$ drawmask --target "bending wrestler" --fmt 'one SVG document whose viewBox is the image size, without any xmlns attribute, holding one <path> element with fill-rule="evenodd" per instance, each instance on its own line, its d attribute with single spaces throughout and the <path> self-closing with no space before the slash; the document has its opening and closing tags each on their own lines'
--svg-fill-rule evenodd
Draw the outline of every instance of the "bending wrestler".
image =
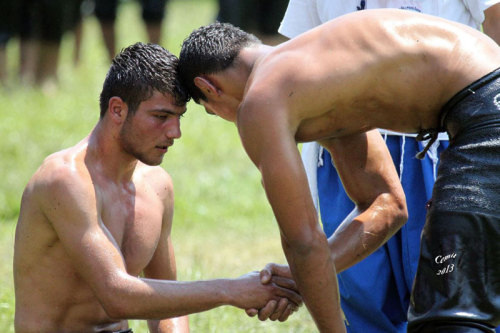
<svg viewBox="0 0 500 333">
<path fill-rule="evenodd" d="M 227 24 L 214 24 L 196 29 L 184 42 L 180 57 L 180 74 L 194 100 L 203 105 L 208 112 L 235 123 L 246 151 L 261 172 L 264 187 L 280 228 L 284 250 L 293 276 L 308 308 L 321 332 L 341 332 L 345 330 L 340 312 L 335 268 L 342 270 L 360 261 L 389 239 L 405 220 L 406 212 L 399 182 L 385 145 L 376 128 L 408 133 L 419 133 L 421 138 L 434 140 L 440 131 L 448 131 L 451 141 L 449 151 L 466 149 L 469 132 L 483 127 L 480 119 L 469 122 L 461 116 L 455 121 L 455 106 L 449 106 L 448 117 L 442 118 L 442 110 L 451 98 L 472 83 L 493 74 L 483 89 L 500 94 L 494 72 L 500 65 L 500 48 L 493 40 L 472 28 L 436 17 L 394 9 L 380 9 L 348 14 L 324 24 L 276 47 L 263 46 L 255 37 Z M 500 251 L 494 227 L 490 222 L 488 235 L 482 243 L 484 250 L 476 253 L 486 265 L 473 270 L 466 267 L 469 263 L 456 258 L 453 270 L 435 277 L 444 268 L 433 266 L 421 255 L 411 303 L 409 330 L 425 332 L 438 326 L 469 327 L 489 332 L 500 323 L 500 292 L 499 273 L 494 253 Z M 472 148 L 478 150 L 481 141 L 489 156 L 479 160 L 488 167 L 479 167 L 473 158 L 442 158 L 427 225 L 440 225 L 441 229 L 433 227 L 424 229 L 423 243 L 430 242 L 429 253 L 431 257 L 456 254 L 465 257 L 466 248 L 455 248 L 468 240 L 452 226 L 455 220 L 453 213 L 438 203 L 444 192 L 461 187 L 463 191 L 486 187 L 489 191 L 477 191 L 456 203 L 471 216 L 461 220 L 476 226 L 475 219 L 487 213 L 493 220 L 500 216 L 500 208 L 495 202 L 500 190 L 500 168 L 492 157 L 497 151 L 499 126 L 492 120 Z M 357 210 L 346 219 L 328 242 L 319 225 L 296 143 L 318 141 L 329 151 L 347 192 L 357 205 Z M 484 172 L 483 178 L 471 180 L 443 178 L 443 170 L 450 167 L 457 173 Z M 485 118 L 498 116 L 493 107 L 494 99 L 490 98 L 480 103 L 464 103 L 465 107 L 484 108 Z M 468 201 L 477 196 L 483 207 L 471 206 Z M 442 221 L 434 222 L 437 208 L 441 217 L 447 220 L 446 229 Z M 467 98 L 480 98 L 473 86 Z M 486 237 L 484 228 L 478 233 Z M 459 290 L 470 290 L 460 295 Z"/>
</svg>

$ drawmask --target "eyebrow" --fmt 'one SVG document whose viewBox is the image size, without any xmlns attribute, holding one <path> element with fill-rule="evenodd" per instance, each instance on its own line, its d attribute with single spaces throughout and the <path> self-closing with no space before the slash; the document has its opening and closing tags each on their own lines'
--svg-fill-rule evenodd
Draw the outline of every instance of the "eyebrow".
<svg viewBox="0 0 500 333">
<path fill-rule="evenodd" d="M 177 112 L 170 109 L 152 109 L 148 111 L 150 112 L 165 113 L 167 114 L 180 116 L 184 115 L 187 111 L 187 109 L 186 109 L 181 112 Z"/>
</svg>

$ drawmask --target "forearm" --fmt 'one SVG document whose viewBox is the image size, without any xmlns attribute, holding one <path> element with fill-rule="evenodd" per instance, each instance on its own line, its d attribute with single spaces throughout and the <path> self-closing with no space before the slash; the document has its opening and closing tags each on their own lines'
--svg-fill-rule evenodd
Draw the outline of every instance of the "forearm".
<svg viewBox="0 0 500 333">
<path fill-rule="evenodd" d="M 232 305 L 234 292 L 231 292 L 234 280 L 218 280 L 187 282 L 170 281 L 166 280 L 140 279 L 129 276 L 124 276 L 106 291 L 101 292 L 101 301 L 106 311 L 112 318 L 137 319 L 163 319 L 183 316 L 192 313 L 202 312 L 223 305 Z"/>
<path fill-rule="evenodd" d="M 305 303 L 320 332 L 345 332 L 344 322 L 341 313 L 338 288 L 335 270 L 330 254 L 325 237 L 312 241 L 310 247 L 292 245 L 283 240 L 283 247 L 294 278 Z"/>
<path fill-rule="evenodd" d="M 189 333 L 189 323 L 187 315 L 182 317 L 178 317 L 169 319 L 159 320 L 148 320 L 148 327 L 150 333 Z"/>
<path fill-rule="evenodd" d="M 483 31 L 489 36 L 498 44 L 500 45 L 500 22 L 496 21 L 498 22 L 492 21 L 494 22 L 489 22 L 484 24 L 483 27 Z"/>
<path fill-rule="evenodd" d="M 500 2 L 490 7 L 484 12 L 485 16 L 485 19 L 483 23 L 483 29 L 484 33 L 491 37 L 496 43 L 500 45 Z"/>
<path fill-rule="evenodd" d="M 407 215 L 405 196 L 395 167 L 385 142 L 377 129 L 368 132 L 337 139 L 322 140 L 321 144 L 331 153 L 332 159 L 344 186 L 346 192 L 356 205 L 357 209 L 348 216 L 329 239 L 329 244 L 333 261 L 338 272 L 340 272 L 365 258 L 390 238 L 406 221 Z"/>
<path fill-rule="evenodd" d="M 360 211 L 357 207 L 351 212 L 328 240 L 331 256 L 338 273 L 350 267 L 359 262 L 368 256 L 390 239 L 401 227 L 406 222 L 407 216 L 406 211 L 404 207 L 391 200 L 385 200 L 381 199 L 377 202 L 364 211 Z M 388 209 L 392 204 L 393 208 Z"/>
</svg>

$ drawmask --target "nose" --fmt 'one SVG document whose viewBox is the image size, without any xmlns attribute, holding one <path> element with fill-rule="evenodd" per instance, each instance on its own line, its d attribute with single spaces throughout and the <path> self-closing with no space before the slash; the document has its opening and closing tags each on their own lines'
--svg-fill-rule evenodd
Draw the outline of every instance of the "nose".
<svg viewBox="0 0 500 333">
<path fill-rule="evenodd" d="M 201 104 L 204 108 L 207 114 L 214 115 L 215 115 L 215 113 L 211 107 L 208 103 L 202 100 L 201 99 Z"/>
<path fill-rule="evenodd" d="M 181 137 L 180 121 L 179 117 L 172 117 L 165 125 L 165 132 L 166 136 L 170 139 L 177 139 Z"/>
</svg>

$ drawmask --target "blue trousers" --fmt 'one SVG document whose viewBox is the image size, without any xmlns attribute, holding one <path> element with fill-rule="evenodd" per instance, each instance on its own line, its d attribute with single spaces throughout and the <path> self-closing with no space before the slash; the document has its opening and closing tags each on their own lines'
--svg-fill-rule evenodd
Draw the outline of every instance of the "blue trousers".
<svg viewBox="0 0 500 333">
<path fill-rule="evenodd" d="M 433 161 L 429 156 L 422 160 L 415 159 L 416 153 L 422 150 L 423 146 L 413 138 L 387 135 L 386 142 L 401 179 L 406 196 L 409 215 L 409 220 L 389 241 L 364 260 L 338 275 L 342 307 L 347 319 L 346 327 L 348 332 L 359 333 L 379 333 L 406 332 L 407 313 L 412 285 L 418 264 L 420 237 L 425 220 L 427 202 L 431 197 L 435 177 L 437 160 Z M 317 171 L 318 191 L 320 212 L 324 230 L 328 237 L 332 234 L 354 206 L 351 200 L 347 197 L 334 167 L 330 161 L 330 155 L 325 150 L 323 158 L 325 162 Z M 437 153 L 448 147 L 448 141 L 440 141 Z"/>
<path fill-rule="evenodd" d="M 437 170 L 436 162 L 428 156 L 422 160 L 415 159 L 416 153 L 422 150 L 423 145 L 412 138 L 387 135 L 386 142 L 400 177 L 406 197 L 409 214 L 408 222 L 385 244 L 364 260 L 339 274 L 338 277 L 342 308 L 346 316 L 346 325 L 348 333 L 401 333 L 406 332 L 408 308 L 411 290 L 418 263 L 421 231 L 425 222 L 426 205 L 431 196 Z M 324 164 L 317 171 L 318 190 L 320 213 L 325 233 L 329 237 L 355 206 L 345 193 L 342 184 L 332 163 L 328 151 L 323 151 Z M 448 147 L 448 141 L 438 141 L 437 154 Z M 500 333 L 500 327 L 495 332 Z"/>
</svg>

